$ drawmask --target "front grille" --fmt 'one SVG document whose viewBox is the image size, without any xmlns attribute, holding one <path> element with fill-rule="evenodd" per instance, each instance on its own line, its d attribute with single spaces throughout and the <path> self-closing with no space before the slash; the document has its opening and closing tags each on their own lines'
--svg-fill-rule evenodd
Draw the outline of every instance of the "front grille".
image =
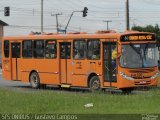
<svg viewBox="0 0 160 120">
<path fill-rule="evenodd" d="M 147 85 L 151 84 L 151 83 L 150 79 L 149 81 L 137 81 L 136 80 L 135 85 Z"/>
<path fill-rule="evenodd" d="M 132 77 L 135 79 L 149 79 L 151 77 L 149 76 L 145 76 L 141 77 Z"/>
<path fill-rule="evenodd" d="M 146 67 L 145 69 L 141 69 L 137 70 L 138 69 L 134 70 L 129 70 L 130 73 L 143 73 L 141 72 L 145 73 L 149 73 L 154 72 L 154 69 L 149 68 L 147 69 Z"/>
</svg>

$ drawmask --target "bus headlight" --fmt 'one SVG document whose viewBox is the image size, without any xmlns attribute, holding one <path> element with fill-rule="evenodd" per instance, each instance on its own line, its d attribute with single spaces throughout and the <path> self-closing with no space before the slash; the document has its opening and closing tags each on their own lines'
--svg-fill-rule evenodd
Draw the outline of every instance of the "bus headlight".
<svg viewBox="0 0 160 120">
<path fill-rule="evenodd" d="M 129 80 L 133 80 L 135 79 L 131 77 L 126 75 L 125 73 L 121 72 L 120 71 L 120 76 L 125 79 Z"/>
<path fill-rule="evenodd" d="M 154 78 L 158 77 L 158 71 L 157 73 L 150 77 L 150 79 L 154 79 Z"/>
</svg>

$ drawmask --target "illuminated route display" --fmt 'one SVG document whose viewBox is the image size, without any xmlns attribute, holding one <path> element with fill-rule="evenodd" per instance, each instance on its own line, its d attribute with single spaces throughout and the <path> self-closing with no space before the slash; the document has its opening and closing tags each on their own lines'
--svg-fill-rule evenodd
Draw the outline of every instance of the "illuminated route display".
<svg viewBox="0 0 160 120">
<path fill-rule="evenodd" d="M 137 35 L 133 34 L 135 35 L 123 35 L 121 38 L 121 42 L 125 42 L 134 41 L 155 41 L 155 35 L 149 34 L 143 34 Z"/>
</svg>

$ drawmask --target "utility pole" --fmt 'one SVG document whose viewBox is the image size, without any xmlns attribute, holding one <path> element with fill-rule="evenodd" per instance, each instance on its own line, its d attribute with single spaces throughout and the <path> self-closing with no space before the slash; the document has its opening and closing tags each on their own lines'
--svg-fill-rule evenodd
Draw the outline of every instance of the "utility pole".
<svg viewBox="0 0 160 120">
<path fill-rule="evenodd" d="M 56 23 L 57 33 L 59 33 L 59 26 L 58 19 L 58 15 L 62 15 L 62 13 L 59 13 L 55 14 L 51 14 L 51 16 L 56 16 Z"/>
<path fill-rule="evenodd" d="M 130 30 L 130 26 L 129 15 L 129 0 L 126 0 L 126 30 Z"/>
<path fill-rule="evenodd" d="M 33 17 L 35 13 L 34 7 L 33 10 Z"/>
<path fill-rule="evenodd" d="M 41 0 L 41 33 L 43 33 L 43 0 Z"/>
<path fill-rule="evenodd" d="M 113 22 L 112 21 L 106 20 L 102 21 L 107 23 L 107 30 L 109 30 L 109 22 Z"/>
</svg>

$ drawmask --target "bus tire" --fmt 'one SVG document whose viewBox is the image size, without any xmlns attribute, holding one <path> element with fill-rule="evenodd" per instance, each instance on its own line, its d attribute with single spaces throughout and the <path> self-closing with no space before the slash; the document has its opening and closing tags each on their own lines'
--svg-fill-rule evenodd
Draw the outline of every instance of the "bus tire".
<svg viewBox="0 0 160 120">
<path fill-rule="evenodd" d="M 30 76 L 30 83 L 32 88 L 36 89 L 40 88 L 40 80 L 39 76 L 37 72 L 32 72 Z"/>
<path fill-rule="evenodd" d="M 94 76 L 90 79 L 89 84 L 89 88 L 91 92 L 99 91 L 100 89 L 100 81 L 98 76 Z"/>
</svg>

